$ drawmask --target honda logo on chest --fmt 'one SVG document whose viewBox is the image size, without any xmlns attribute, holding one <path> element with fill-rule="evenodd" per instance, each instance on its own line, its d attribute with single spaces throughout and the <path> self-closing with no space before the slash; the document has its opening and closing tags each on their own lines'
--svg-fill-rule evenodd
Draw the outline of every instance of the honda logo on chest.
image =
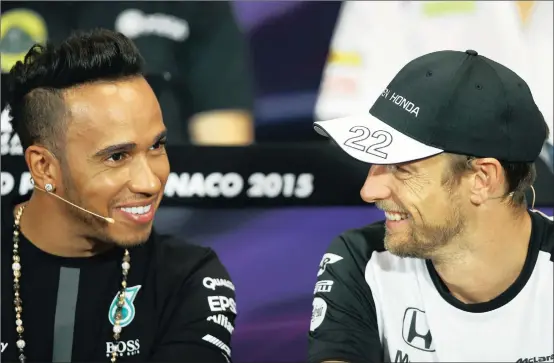
<svg viewBox="0 0 554 363">
<path fill-rule="evenodd" d="M 435 350 L 430 329 L 427 322 L 427 318 L 424 311 L 416 308 L 409 307 L 406 310 L 404 315 L 402 333 L 404 341 L 410 346 L 423 351 L 434 352 Z"/>
</svg>

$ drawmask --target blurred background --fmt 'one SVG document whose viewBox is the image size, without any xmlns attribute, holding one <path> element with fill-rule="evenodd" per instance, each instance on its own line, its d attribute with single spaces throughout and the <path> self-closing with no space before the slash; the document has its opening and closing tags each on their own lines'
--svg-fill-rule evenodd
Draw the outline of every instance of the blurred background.
<svg viewBox="0 0 554 363">
<path fill-rule="evenodd" d="M 156 229 L 214 248 L 228 269 L 237 288 L 239 316 L 233 340 L 233 356 L 236 362 L 297 362 L 306 359 L 308 330 L 316 271 L 322 255 L 332 239 L 344 230 L 363 226 L 383 218 L 373 206 L 362 205 L 358 193 L 369 167 L 351 161 L 313 131 L 312 122 L 366 111 L 399 69 L 412 58 L 434 51 L 472 49 L 513 69 L 526 80 L 552 131 L 538 163 L 537 206 L 551 216 L 554 204 L 553 143 L 553 1 L 392 1 L 382 2 L 318 1 L 171 2 L 153 1 L 131 2 L 19 2 L 3 1 L 1 12 L 1 65 L 3 74 L 36 42 L 61 41 L 71 30 L 104 27 L 118 30 L 134 40 L 146 59 L 148 79 L 159 98 L 170 133 L 169 150 L 172 172 L 166 188 L 166 199 L 156 219 Z M 2 200 L 30 192 L 18 137 L 14 133 L 2 99 Z"/>
</svg>

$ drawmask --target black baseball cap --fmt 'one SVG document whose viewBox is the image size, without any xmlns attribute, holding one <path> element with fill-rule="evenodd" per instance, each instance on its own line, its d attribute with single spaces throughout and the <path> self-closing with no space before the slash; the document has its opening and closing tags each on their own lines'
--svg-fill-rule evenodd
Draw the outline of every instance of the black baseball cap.
<svg viewBox="0 0 554 363">
<path fill-rule="evenodd" d="M 481 157 L 491 157 L 508 162 L 533 162 L 538 158 L 548 132 L 543 118 L 525 81 L 510 69 L 471 50 L 463 52 L 447 50 L 435 52 L 418 57 L 404 66 L 374 103 L 368 113 L 313 123 L 317 132 L 332 139 L 349 155 L 361 161 L 373 164 L 396 164 L 420 159 L 446 152 Z"/>
</svg>

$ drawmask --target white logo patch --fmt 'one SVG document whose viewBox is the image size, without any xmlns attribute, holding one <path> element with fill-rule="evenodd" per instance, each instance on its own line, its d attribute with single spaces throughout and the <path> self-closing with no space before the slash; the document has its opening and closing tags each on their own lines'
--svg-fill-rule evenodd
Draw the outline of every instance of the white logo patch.
<svg viewBox="0 0 554 363">
<path fill-rule="evenodd" d="M 220 314 L 216 315 L 213 315 L 207 318 L 207 321 L 211 321 L 221 326 L 227 330 L 228 330 L 230 334 L 232 334 L 234 330 L 234 326 L 232 325 L 227 316 Z"/>
<path fill-rule="evenodd" d="M 319 270 L 317 274 L 317 276 L 321 276 L 325 271 L 328 264 L 333 264 L 343 259 L 343 257 L 331 253 L 327 253 L 323 255 L 323 256 L 319 266 Z"/>
<path fill-rule="evenodd" d="M 135 316 L 135 310 L 134 301 L 142 285 L 138 285 L 131 287 L 126 287 L 125 292 L 124 304 L 121 310 L 122 317 L 119 324 L 122 328 L 128 326 L 133 320 Z M 108 317 L 111 324 L 115 326 L 115 317 L 117 310 L 117 305 L 119 298 L 119 293 L 117 293 L 114 298 L 109 308 L 109 315 Z"/>
<path fill-rule="evenodd" d="M 117 350 L 117 354 L 119 357 L 126 356 L 131 356 L 135 355 L 140 354 L 140 344 L 139 339 L 134 339 L 136 340 L 120 341 L 116 345 L 112 342 L 106 342 L 106 356 L 111 357 L 113 352 Z"/>
<path fill-rule="evenodd" d="M 431 331 L 428 325 L 427 319 L 424 311 L 417 308 L 408 307 L 405 312 L 403 321 L 402 332 L 403 338 L 406 344 L 416 349 L 431 352 L 435 352 Z"/>
<path fill-rule="evenodd" d="M 215 291 L 216 287 L 220 287 L 221 286 L 226 287 L 234 291 L 235 291 L 235 287 L 233 283 L 231 281 L 224 279 L 205 277 L 203 280 L 203 286 L 211 290 Z"/>
<path fill-rule="evenodd" d="M 208 301 L 210 308 L 211 312 L 223 312 L 229 310 L 237 315 L 236 304 L 233 298 L 229 298 L 225 296 L 209 296 Z"/>
<path fill-rule="evenodd" d="M 11 122 L 12 120 L 9 105 L 2 110 L 0 117 L 1 144 L 1 155 L 23 155 L 23 150 L 19 136 L 15 133 Z"/>
<path fill-rule="evenodd" d="M 7 344 L 9 343 L 1 342 L 1 353 L 3 353 L 7 347 L 9 345 Z"/>
<path fill-rule="evenodd" d="M 327 308 L 327 303 L 322 299 L 318 297 L 316 297 L 313 302 L 313 306 L 312 315 L 310 326 L 310 331 L 314 331 L 321 325 L 324 320 Z"/>
<path fill-rule="evenodd" d="M 230 357 L 231 355 L 231 349 L 227 345 L 217 338 L 212 336 L 213 335 L 206 334 L 202 339 L 214 345 L 222 350 Z"/>
<path fill-rule="evenodd" d="M 318 281 L 315 286 L 314 293 L 321 292 L 321 293 L 330 292 L 334 283 L 334 281 L 330 280 L 321 280 L 323 281 Z"/>
<path fill-rule="evenodd" d="M 413 103 L 402 96 L 393 92 L 391 96 L 390 93 L 391 92 L 389 89 L 385 89 L 381 95 L 383 98 L 387 99 L 411 114 L 414 114 L 417 119 L 420 108 Z"/>
</svg>

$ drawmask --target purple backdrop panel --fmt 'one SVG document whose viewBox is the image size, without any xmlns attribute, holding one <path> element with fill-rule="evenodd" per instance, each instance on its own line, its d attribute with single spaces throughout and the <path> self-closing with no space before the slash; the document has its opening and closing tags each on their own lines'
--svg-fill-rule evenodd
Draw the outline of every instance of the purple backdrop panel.
<svg viewBox="0 0 554 363">
<path fill-rule="evenodd" d="M 345 230 L 358 227 L 374 221 L 381 217 L 382 213 L 372 208 L 354 208 L 304 209 L 300 208 L 277 210 L 259 217 L 251 224 L 239 227 L 235 230 L 224 235 L 208 237 L 202 242 L 215 248 L 226 265 L 236 283 L 240 314 L 236 327 L 237 334 L 233 343 L 236 361 L 305 361 L 307 345 L 306 334 L 308 330 L 312 307 L 312 293 L 316 279 L 316 273 L 322 256 L 332 239 Z"/>
</svg>

